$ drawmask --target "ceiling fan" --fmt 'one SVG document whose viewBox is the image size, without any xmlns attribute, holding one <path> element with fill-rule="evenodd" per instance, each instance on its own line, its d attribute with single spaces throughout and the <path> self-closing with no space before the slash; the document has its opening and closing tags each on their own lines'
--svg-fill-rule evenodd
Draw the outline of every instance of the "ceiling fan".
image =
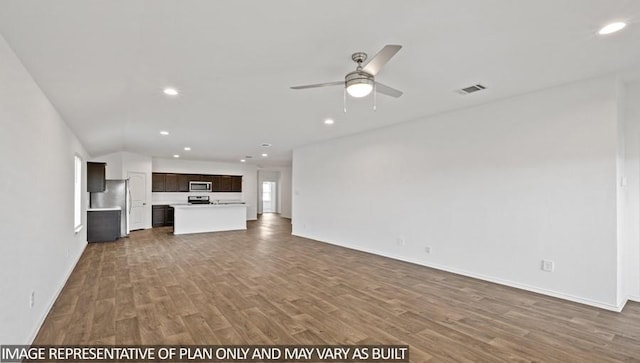
<svg viewBox="0 0 640 363">
<path fill-rule="evenodd" d="M 352 54 L 352 60 L 357 63 L 356 70 L 351 72 L 346 75 L 344 81 L 338 81 L 316 84 L 289 87 L 292 89 L 305 89 L 343 85 L 345 88 L 345 103 L 346 101 L 346 93 L 356 98 L 366 97 L 374 90 L 374 98 L 376 92 L 393 97 L 399 97 L 404 93 L 398 90 L 375 81 L 375 77 L 382 68 L 402 47 L 401 45 L 386 45 L 371 59 L 367 63 L 363 64 L 367 59 L 367 54 L 363 52 L 357 52 Z"/>
</svg>

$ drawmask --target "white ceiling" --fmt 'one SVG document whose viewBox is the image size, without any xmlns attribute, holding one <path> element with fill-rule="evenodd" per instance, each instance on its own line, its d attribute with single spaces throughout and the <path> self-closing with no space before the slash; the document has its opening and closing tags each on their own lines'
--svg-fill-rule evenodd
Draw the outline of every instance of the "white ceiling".
<svg viewBox="0 0 640 363">
<path fill-rule="evenodd" d="M 295 147 L 541 89 L 546 87 L 623 70 L 634 73 L 640 66 L 640 0 L 514 0 L 291 1 L 87 0 L 0 0 L 0 31 L 92 156 L 124 150 L 165 158 L 177 153 L 188 159 L 234 161 L 251 154 L 261 166 L 287 165 Z M 349 56 L 357 50 L 373 55 L 386 44 L 403 44 L 403 48 L 376 77 L 378 81 L 406 92 L 400 99 L 379 95 L 377 112 L 371 109 L 372 99 L 348 100 L 348 113 L 342 113 L 343 92 L 340 87 L 292 91 L 289 86 L 340 80 L 355 67 Z M 630 23 L 624 31 L 605 37 L 595 34 L 600 27 L 616 19 Z M 463 97 L 453 90 L 481 82 L 488 90 Z M 177 87 L 182 93 L 173 99 L 161 93 L 164 86 Z M 268 158 L 260 157 L 262 142 L 272 143 Z M 321 122 L 329 116 L 337 122 L 330 128 Z M 159 136 L 160 129 L 172 132 L 168 137 Z M 183 146 L 193 147 L 189 153 L 182 150 Z"/>
</svg>

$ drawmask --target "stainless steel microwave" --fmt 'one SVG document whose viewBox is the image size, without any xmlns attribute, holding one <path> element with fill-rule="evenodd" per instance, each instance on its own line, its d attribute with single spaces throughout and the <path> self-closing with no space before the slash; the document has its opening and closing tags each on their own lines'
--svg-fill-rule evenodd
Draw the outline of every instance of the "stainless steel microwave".
<svg viewBox="0 0 640 363">
<path fill-rule="evenodd" d="M 211 192 L 212 190 L 212 183 L 210 182 L 196 181 L 190 181 L 189 184 L 189 190 L 192 192 Z"/>
</svg>

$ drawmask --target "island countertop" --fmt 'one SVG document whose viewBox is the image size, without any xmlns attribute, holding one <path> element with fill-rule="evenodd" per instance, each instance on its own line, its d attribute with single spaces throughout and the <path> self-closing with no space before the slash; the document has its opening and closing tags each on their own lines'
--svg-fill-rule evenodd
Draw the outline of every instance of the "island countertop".
<svg viewBox="0 0 640 363">
<path fill-rule="evenodd" d="M 177 208 L 217 208 L 240 207 L 246 207 L 247 205 L 243 203 L 230 203 L 208 204 L 187 204 L 178 203 L 174 204 L 169 204 L 170 207 Z"/>
</svg>

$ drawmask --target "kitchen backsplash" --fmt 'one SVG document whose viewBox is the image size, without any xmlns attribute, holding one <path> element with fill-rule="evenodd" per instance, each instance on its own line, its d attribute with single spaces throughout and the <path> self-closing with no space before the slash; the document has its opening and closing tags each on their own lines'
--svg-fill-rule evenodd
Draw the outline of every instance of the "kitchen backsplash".
<svg viewBox="0 0 640 363">
<path fill-rule="evenodd" d="M 209 196 L 211 201 L 238 202 L 244 202 L 242 193 L 224 192 L 226 193 L 213 193 L 191 192 L 154 192 L 152 195 L 152 204 L 160 204 L 183 203 L 187 203 L 187 196 Z"/>
</svg>

